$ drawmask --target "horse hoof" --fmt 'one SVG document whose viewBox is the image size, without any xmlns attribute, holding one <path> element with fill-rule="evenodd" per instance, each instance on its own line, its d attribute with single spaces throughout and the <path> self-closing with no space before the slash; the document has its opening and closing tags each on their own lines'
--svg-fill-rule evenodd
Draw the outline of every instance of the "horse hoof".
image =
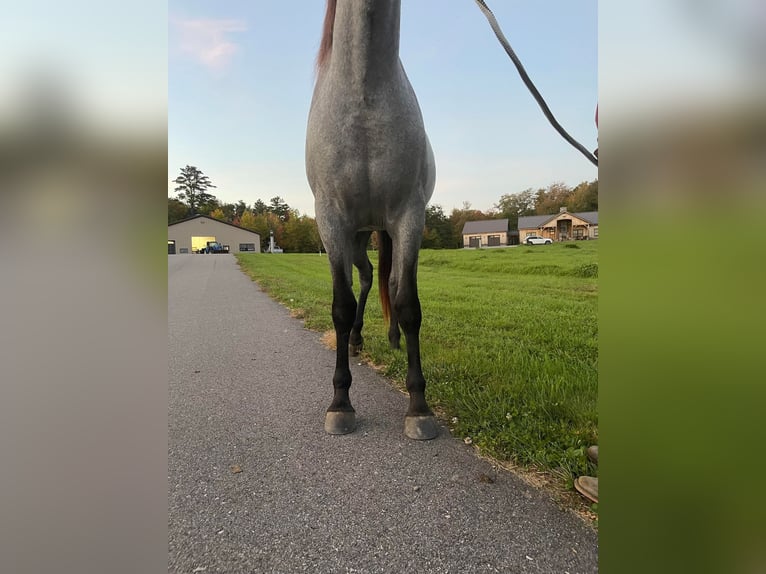
<svg viewBox="0 0 766 574">
<path fill-rule="evenodd" d="M 405 417 L 404 433 L 407 437 L 414 440 L 429 440 L 435 438 L 439 433 L 437 424 L 434 416 L 409 416 Z"/>
<path fill-rule="evenodd" d="M 351 344 L 350 342 L 349 347 L 349 355 L 355 357 L 359 355 L 362 350 L 363 346 L 363 344 L 362 343 L 356 344 Z"/>
<path fill-rule="evenodd" d="M 328 434 L 337 435 L 349 434 L 354 431 L 356 426 L 355 421 L 355 413 L 347 411 L 329 411 L 326 413 L 325 424 L 325 430 Z"/>
</svg>

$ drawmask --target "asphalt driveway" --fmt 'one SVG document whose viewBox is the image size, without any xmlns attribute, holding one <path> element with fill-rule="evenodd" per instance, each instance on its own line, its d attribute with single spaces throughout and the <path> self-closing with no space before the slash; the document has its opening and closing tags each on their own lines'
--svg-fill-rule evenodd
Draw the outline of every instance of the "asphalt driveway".
<svg viewBox="0 0 766 574">
<path fill-rule="evenodd" d="M 352 435 L 330 436 L 323 431 L 324 412 L 331 398 L 334 353 L 321 345 L 318 334 L 309 331 L 241 272 L 233 255 L 176 255 L 168 257 L 169 384 L 168 517 L 169 573 L 289 573 L 467 573 L 492 572 L 580 574 L 598 572 L 598 535 L 573 514 L 560 509 L 545 495 L 506 471 L 496 469 L 444 429 L 436 440 L 418 443 L 405 438 L 402 429 L 407 399 L 370 368 L 353 362 L 352 398 L 357 411 L 358 428 Z"/>
</svg>

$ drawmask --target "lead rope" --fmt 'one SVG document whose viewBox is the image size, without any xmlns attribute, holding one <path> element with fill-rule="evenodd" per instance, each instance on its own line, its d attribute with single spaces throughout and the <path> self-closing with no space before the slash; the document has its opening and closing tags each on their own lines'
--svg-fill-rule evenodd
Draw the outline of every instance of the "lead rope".
<svg viewBox="0 0 766 574">
<path fill-rule="evenodd" d="M 496 36 L 516 67 L 523 81 L 539 105 L 547 119 L 563 138 L 582 153 L 594 165 L 598 166 L 598 161 L 597 157 L 567 133 L 554 117 L 541 95 L 531 80 L 519 59 L 505 37 L 493 13 L 483 0 L 475 0 L 477 4 L 489 22 L 492 29 Z"/>
</svg>

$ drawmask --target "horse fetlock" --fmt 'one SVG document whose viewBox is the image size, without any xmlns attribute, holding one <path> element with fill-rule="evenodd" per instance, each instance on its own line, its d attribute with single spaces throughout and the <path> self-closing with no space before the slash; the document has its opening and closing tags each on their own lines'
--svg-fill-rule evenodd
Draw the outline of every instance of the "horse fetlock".
<svg viewBox="0 0 766 574">
<path fill-rule="evenodd" d="M 352 332 L 349 339 L 349 343 L 348 347 L 350 356 L 358 356 L 363 349 L 364 340 L 361 334 Z"/>
<path fill-rule="evenodd" d="M 333 386 L 336 391 L 336 397 L 339 392 L 343 391 L 347 394 L 352 382 L 352 376 L 347 366 L 345 369 L 337 369 L 333 377 Z"/>
<path fill-rule="evenodd" d="M 392 349 L 398 350 L 401 348 L 400 345 L 401 335 L 400 331 L 396 328 L 389 331 L 388 337 L 391 350 Z"/>
</svg>

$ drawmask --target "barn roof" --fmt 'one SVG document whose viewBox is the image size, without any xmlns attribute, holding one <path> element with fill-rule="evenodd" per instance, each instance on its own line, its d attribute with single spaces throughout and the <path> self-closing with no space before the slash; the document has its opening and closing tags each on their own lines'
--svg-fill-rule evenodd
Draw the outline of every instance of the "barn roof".
<svg viewBox="0 0 766 574">
<path fill-rule="evenodd" d="M 201 218 L 206 219 L 230 226 L 234 228 L 258 234 L 255 231 L 221 220 L 205 215 L 201 214 L 197 214 L 167 225 L 169 227 L 196 219 Z"/>
<path fill-rule="evenodd" d="M 462 232 L 463 235 L 472 234 L 495 233 L 508 233 L 509 221 L 508 219 L 491 219 L 493 220 L 471 221 L 467 221 L 464 225 Z"/>
</svg>

